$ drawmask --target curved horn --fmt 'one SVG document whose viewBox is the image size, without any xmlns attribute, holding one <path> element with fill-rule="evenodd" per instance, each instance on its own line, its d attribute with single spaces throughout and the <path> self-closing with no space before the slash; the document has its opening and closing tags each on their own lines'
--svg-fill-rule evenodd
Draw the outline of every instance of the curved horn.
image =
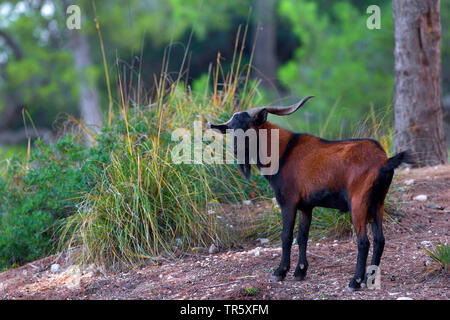
<svg viewBox="0 0 450 320">
<path fill-rule="evenodd" d="M 218 124 L 214 124 L 208 121 L 207 125 L 212 129 L 216 129 L 223 133 L 225 133 L 228 128 L 229 130 L 229 126 L 232 120 L 232 117 L 231 119 L 224 123 Z"/>
<path fill-rule="evenodd" d="M 293 113 L 298 110 L 301 106 L 305 104 L 305 102 L 314 97 L 315 96 L 307 96 L 297 103 L 289 106 L 272 106 L 262 107 L 264 108 L 270 113 L 278 115 L 288 115 Z"/>
</svg>

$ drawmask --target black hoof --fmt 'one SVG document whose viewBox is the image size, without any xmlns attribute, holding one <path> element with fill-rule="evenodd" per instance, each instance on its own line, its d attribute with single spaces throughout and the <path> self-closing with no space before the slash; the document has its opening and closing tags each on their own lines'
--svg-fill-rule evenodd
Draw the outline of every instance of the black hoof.
<svg viewBox="0 0 450 320">
<path fill-rule="evenodd" d="M 272 275 L 271 280 L 274 281 L 283 281 L 285 277 L 278 275 Z"/>
<path fill-rule="evenodd" d="M 352 292 L 361 290 L 361 287 L 355 287 L 357 288 L 348 286 L 347 289 L 347 291 Z"/>
<path fill-rule="evenodd" d="M 305 279 L 306 275 L 299 275 L 295 276 L 294 274 L 293 279 L 295 281 L 301 281 Z"/>
<path fill-rule="evenodd" d="M 354 292 L 352 291 L 357 291 L 361 289 L 361 279 L 359 278 L 355 279 L 353 279 L 351 280 L 347 289 L 349 291 Z"/>
</svg>

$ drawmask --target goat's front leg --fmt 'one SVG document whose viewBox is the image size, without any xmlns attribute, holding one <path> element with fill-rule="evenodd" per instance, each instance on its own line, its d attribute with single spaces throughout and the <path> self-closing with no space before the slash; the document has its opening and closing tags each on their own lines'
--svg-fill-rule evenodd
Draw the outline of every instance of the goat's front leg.
<svg viewBox="0 0 450 320">
<path fill-rule="evenodd" d="M 312 210 L 310 209 L 308 210 L 301 210 L 299 222 L 299 227 L 297 240 L 299 248 L 299 258 L 298 263 L 296 269 L 294 273 L 294 280 L 303 280 L 306 276 L 307 271 L 308 267 L 308 262 L 306 256 L 306 251 L 308 239 L 309 231 L 311 223 L 312 215 Z"/>
<path fill-rule="evenodd" d="M 293 238 L 293 232 L 295 221 L 297 208 L 293 205 L 283 205 L 281 208 L 282 217 L 283 221 L 282 242 L 282 255 L 280 264 L 278 268 L 274 273 L 272 277 L 272 280 L 282 281 L 285 277 L 290 267 L 290 256 Z"/>
</svg>

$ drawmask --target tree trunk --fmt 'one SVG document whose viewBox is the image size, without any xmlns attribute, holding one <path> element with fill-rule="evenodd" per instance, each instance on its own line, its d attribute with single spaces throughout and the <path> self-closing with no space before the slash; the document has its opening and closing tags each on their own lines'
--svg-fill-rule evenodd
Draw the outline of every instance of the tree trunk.
<svg viewBox="0 0 450 320">
<path fill-rule="evenodd" d="M 277 69 L 276 46 L 276 20 L 275 16 L 276 4 L 277 0 L 254 0 L 254 29 L 253 38 L 255 42 L 255 48 L 253 62 L 254 70 L 253 75 L 261 79 L 261 85 L 267 89 L 277 89 Z"/>
<path fill-rule="evenodd" d="M 19 89 L 15 90 L 9 90 L 7 89 L 4 95 L 4 107 L 0 115 L 0 131 L 9 130 L 17 120 L 20 119 L 22 109 L 24 108 L 21 97 L 22 97 L 22 90 Z M 9 34 L 2 30 L 0 30 L 0 36 L 10 48 L 16 61 L 22 60 L 24 54 L 20 44 L 15 41 Z M 3 78 L 4 83 L 8 83 L 8 78 L 5 72 L 0 71 L 0 78 Z"/>
<path fill-rule="evenodd" d="M 443 125 L 443 119 L 441 102 L 442 98 L 441 67 L 441 35 L 440 12 L 440 0 L 393 0 L 395 47 L 394 53 L 395 59 L 394 135 L 395 152 L 399 152 L 408 149 L 412 150 L 418 166 L 434 165 L 448 162 Z"/>
<path fill-rule="evenodd" d="M 100 110 L 99 95 L 95 83 L 87 77 L 87 69 L 93 66 L 92 62 L 89 43 L 86 35 L 82 34 L 79 30 L 70 30 L 70 46 L 74 54 L 74 65 L 78 75 L 79 95 L 79 107 L 81 115 L 82 123 L 91 134 L 85 134 L 89 144 L 92 144 L 93 140 L 93 136 L 99 133 L 103 127 L 102 114 Z"/>
</svg>

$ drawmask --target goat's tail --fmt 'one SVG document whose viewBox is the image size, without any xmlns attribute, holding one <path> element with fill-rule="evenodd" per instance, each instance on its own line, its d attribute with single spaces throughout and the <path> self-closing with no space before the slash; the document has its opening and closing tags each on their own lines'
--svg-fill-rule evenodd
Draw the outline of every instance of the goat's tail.
<svg viewBox="0 0 450 320">
<path fill-rule="evenodd" d="M 370 201 L 368 214 L 369 220 L 372 219 L 372 220 L 376 218 L 378 206 L 383 202 L 393 178 L 394 173 L 394 169 L 401 165 L 403 163 L 414 164 L 413 155 L 412 157 L 411 151 L 407 150 L 399 153 L 394 156 L 389 158 L 386 165 L 380 169 L 379 174 L 373 185 L 370 195 Z"/>
<path fill-rule="evenodd" d="M 406 150 L 406 151 L 401 152 L 390 158 L 389 158 L 387 163 L 382 169 L 382 171 L 389 171 L 393 170 L 399 166 L 403 163 L 413 164 L 415 163 L 413 159 L 413 157 L 410 150 Z"/>
</svg>

